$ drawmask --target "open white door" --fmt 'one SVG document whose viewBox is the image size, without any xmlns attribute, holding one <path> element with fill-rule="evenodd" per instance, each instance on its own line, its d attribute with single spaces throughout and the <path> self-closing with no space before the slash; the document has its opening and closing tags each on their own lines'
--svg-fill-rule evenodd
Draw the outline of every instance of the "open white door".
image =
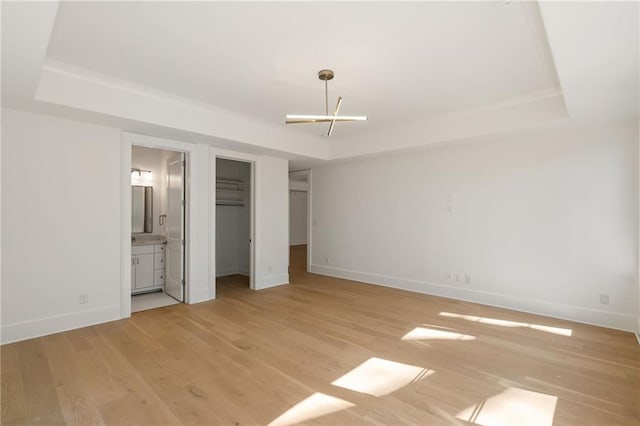
<svg viewBox="0 0 640 426">
<path fill-rule="evenodd" d="M 166 271 L 165 292 L 169 295 L 180 301 L 184 301 L 184 251 L 185 245 L 184 236 L 185 208 L 184 173 L 185 169 L 184 154 L 181 153 L 171 158 L 167 161 L 167 172 L 168 176 L 167 189 L 167 226 Z"/>
</svg>

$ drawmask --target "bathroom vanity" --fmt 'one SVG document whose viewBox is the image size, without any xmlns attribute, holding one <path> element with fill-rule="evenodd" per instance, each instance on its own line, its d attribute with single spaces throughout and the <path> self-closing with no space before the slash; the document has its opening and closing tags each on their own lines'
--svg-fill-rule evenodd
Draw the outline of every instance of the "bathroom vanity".
<svg viewBox="0 0 640 426">
<path fill-rule="evenodd" d="M 131 284 L 132 294 L 135 294 L 160 290 L 164 290 L 165 280 L 165 258 L 166 242 L 163 240 L 144 240 L 139 242 L 135 241 L 132 243 L 131 258 Z"/>
</svg>

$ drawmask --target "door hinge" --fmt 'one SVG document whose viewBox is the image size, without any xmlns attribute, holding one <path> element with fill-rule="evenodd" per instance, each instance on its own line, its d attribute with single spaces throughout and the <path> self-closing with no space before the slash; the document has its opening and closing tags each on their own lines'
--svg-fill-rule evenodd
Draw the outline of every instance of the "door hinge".
<svg viewBox="0 0 640 426">
<path fill-rule="evenodd" d="M 181 205 L 184 206 L 185 206 L 186 203 L 185 200 L 181 200 Z"/>
<path fill-rule="evenodd" d="M 183 278 L 181 281 L 181 285 L 185 286 L 183 285 L 185 285 L 185 281 Z"/>
<path fill-rule="evenodd" d="M 185 243 L 185 240 L 183 239 L 182 238 L 181 243 L 184 247 Z"/>
</svg>

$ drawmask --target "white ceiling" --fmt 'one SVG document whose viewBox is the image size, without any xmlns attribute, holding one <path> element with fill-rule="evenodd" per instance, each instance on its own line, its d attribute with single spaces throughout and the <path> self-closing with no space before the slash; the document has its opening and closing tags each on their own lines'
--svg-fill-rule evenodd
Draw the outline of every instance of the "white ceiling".
<svg viewBox="0 0 640 426">
<path fill-rule="evenodd" d="M 2 2 L 2 105 L 119 127 L 130 131 L 288 158 L 296 169 L 318 161 L 337 160 L 417 148 L 428 144 L 519 131 L 563 120 L 586 122 L 638 118 L 638 2 L 545 2 L 509 1 L 443 2 Z M 336 70 L 336 77 L 330 84 L 330 110 L 339 94 L 344 98 L 342 114 L 368 114 L 368 123 L 339 123 L 332 138 L 323 137 L 325 125 L 284 126 L 285 113 L 323 113 L 323 85 L 317 78 L 317 70 L 328 67 Z"/>
<path fill-rule="evenodd" d="M 324 109 L 324 89 L 316 74 L 319 69 L 332 68 L 337 76 L 329 85 L 332 111 L 338 94 L 344 98 L 342 114 L 369 114 L 370 122 L 363 124 L 339 124 L 334 138 L 346 137 L 362 131 L 379 129 L 394 123 L 558 90 L 559 86 L 536 3 L 475 2 L 348 3 L 332 2 L 315 3 L 125 2 L 65 2 L 60 5 L 48 52 L 48 58 L 281 125 L 286 113 L 322 113 Z M 327 132 L 323 124 L 295 129 L 316 134 Z"/>
</svg>

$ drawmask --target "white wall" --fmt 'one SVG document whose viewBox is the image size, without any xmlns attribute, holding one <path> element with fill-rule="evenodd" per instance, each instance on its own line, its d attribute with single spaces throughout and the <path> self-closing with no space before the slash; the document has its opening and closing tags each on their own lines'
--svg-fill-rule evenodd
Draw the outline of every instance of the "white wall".
<svg viewBox="0 0 640 426">
<path fill-rule="evenodd" d="M 289 195 L 289 241 L 290 245 L 299 245 L 307 243 L 307 213 L 308 191 L 290 190 Z"/>
<path fill-rule="evenodd" d="M 260 187 L 256 189 L 260 194 L 262 209 L 261 223 L 259 227 L 262 238 L 261 245 L 261 255 L 260 262 L 256 266 L 260 272 L 259 281 L 256 282 L 256 289 L 265 288 L 289 282 L 288 268 L 289 264 L 289 243 L 288 228 L 289 224 L 288 211 L 288 161 L 271 157 L 261 156 L 258 174 L 260 182 Z"/>
<path fill-rule="evenodd" d="M 244 205 L 240 206 L 216 205 L 216 276 L 222 276 L 234 274 L 249 274 L 250 262 L 250 249 L 249 245 L 250 225 L 250 196 L 251 192 L 250 183 L 250 172 L 251 168 L 249 163 L 218 158 L 216 162 L 216 178 L 238 180 L 244 182 Z"/>
<path fill-rule="evenodd" d="M 419 152 L 391 157 L 363 160 L 313 170 L 312 215 L 315 221 L 311 271 L 421 292 L 474 301 L 629 330 L 634 329 L 637 316 L 637 276 L 638 130 L 636 121 L 630 123 L 578 129 L 553 129 L 519 137 L 505 136 L 488 140 L 438 146 Z M 600 304 L 600 294 L 609 294 L 610 304 Z"/>
<path fill-rule="evenodd" d="M 190 284 L 186 298 L 191 304 L 215 297 L 215 281 L 212 277 L 215 266 L 214 230 L 209 221 L 215 216 L 210 193 L 214 188 L 211 177 L 215 175 L 215 161 L 211 163 L 211 153 L 216 150 L 206 145 L 196 145 L 132 134 L 121 135 L 121 130 L 8 109 L 2 109 L 2 182 L 1 240 L 2 264 L 1 341 L 5 343 L 126 317 L 126 301 L 130 302 L 130 293 L 122 292 L 129 262 L 121 263 L 130 251 L 129 235 L 125 235 L 123 224 L 128 217 L 123 206 L 129 202 L 128 184 L 131 144 L 190 151 L 190 181 L 189 235 L 193 234 L 188 249 L 193 262 L 188 269 Z M 288 282 L 288 203 L 287 160 L 254 156 L 256 163 L 256 197 L 264 208 L 256 217 L 261 238 L 255 242 L 261 249 L 257 259 L 256 290 Z M 89 295 L 88 304 L 79 304 L 80 293 Z M 228 156 L 235 156 L 233 152 L 225 151 Z"/>
<path fill-rule="evenodd" d="M 2 113 L 2 319 L 2 341 L 6 342 L 120 318 L 120 282 L 121 278 L 120 227 L 121 204 L 120 200 L 121 150 L 120 130 L 6 109 Z M 79 294 L 88 294 L 88 304 L 79 304 Z"/>
</svg>

